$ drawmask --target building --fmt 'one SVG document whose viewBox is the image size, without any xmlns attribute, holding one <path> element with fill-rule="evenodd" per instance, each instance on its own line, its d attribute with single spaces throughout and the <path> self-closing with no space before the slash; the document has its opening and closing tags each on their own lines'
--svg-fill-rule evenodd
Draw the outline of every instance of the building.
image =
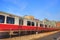
<svg viewBox="0 0 60 40">
<path fill-rule="evenodd" d="M 58 21 L 57 23 L 56 21 L 56 25 L 59 29 L 60 27 L 60 21 Z"/>
</svg>

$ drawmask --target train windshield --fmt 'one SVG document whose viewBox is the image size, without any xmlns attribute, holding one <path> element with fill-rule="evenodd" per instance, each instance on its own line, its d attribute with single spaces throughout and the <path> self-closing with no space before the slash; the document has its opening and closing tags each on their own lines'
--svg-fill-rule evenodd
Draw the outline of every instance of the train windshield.
<svg viewBox="0 0 60 40">
<path fill-rule="evenodd" d="M 0 15 L 0 23 L 4 23 L 5 17 L 6 16 Z"/>
<path fill-rule="evenodd" d="M 12 24 L 14 24 L 14 18 L 10 17 L 7 17 L 7 23 Z"/>
</svg>

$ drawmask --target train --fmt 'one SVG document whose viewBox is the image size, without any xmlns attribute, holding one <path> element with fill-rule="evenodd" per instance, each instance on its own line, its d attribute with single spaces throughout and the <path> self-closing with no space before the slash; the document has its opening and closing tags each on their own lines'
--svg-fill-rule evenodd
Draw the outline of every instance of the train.
<svg viewBox="0 0 60 40">
<path fill-rule="evenodd" d="M 34 33 L 32 34 L 37 33 L 50 31 L 54 31 L 59 30 L 59 29 L 55 27 L 50 24 L 46 23 L 48 24 L 45 24 L 44 21 L 41 21 L 37 19 L 36 19 L 32 16 L 28 16 L 26 15 L 23 17 L 15 15 L 5 12 L 0 12 L 0 38 L 2 38 L 6 36 L 12 35 L 16 35 L 20 34 L 18 35 L 27 34 Z"/>
</svg>

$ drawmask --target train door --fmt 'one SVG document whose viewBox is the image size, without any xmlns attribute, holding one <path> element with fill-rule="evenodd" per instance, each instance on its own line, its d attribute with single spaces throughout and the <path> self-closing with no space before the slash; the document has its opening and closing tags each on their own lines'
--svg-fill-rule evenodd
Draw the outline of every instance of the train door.
<svg viewBox="0 0 60 40">
<path fill-rule="evenodd" d="M 38 32 L 38 22 L 36 22 L 36 32 Z"/>
<path fill-rule="evenodd" d="M 19 19 L 19 25 L 23 25 L 23 19 Z"/>
<path fill-rule="evenodd" d="M 40 24 L 40 27 L 43 27 L 43 24 Z"/>
<path fill-rule="evenodd" d="M 38 22 L 36 22 L 36 26 L 38 27 Z"/>
<path fill-rule="evenodd" d="M 50 24 L 49 27 L 50 29 Z"/>
</svg>

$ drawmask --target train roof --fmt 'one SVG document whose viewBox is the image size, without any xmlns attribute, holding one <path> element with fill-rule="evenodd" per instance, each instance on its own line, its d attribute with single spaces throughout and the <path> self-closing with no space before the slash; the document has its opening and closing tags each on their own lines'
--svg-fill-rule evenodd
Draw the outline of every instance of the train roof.
<svg viewBox="0 0 60 40">
<path fill-rule="evenodd" d="M 21 17 L 21 18 L 23 17 L 12 14 L 5 12 L 0 11 L 0 13 L 8 15 L 17 17 Z"/>
<path fill-rule="evenodd" d="M 25 18 L 25 16 L 23 17 L 12 14 L 5 12 L 0 11 L 1 14 L 12 16 L 17 17 L 28 20 L 32 20 L 32 19 Z M 38 19 L 35 19 L 34 16 L 28 16 L 32 18 L 33 18 L 34 21 L 38 22 L 42 22 Z"/>
</svg>

